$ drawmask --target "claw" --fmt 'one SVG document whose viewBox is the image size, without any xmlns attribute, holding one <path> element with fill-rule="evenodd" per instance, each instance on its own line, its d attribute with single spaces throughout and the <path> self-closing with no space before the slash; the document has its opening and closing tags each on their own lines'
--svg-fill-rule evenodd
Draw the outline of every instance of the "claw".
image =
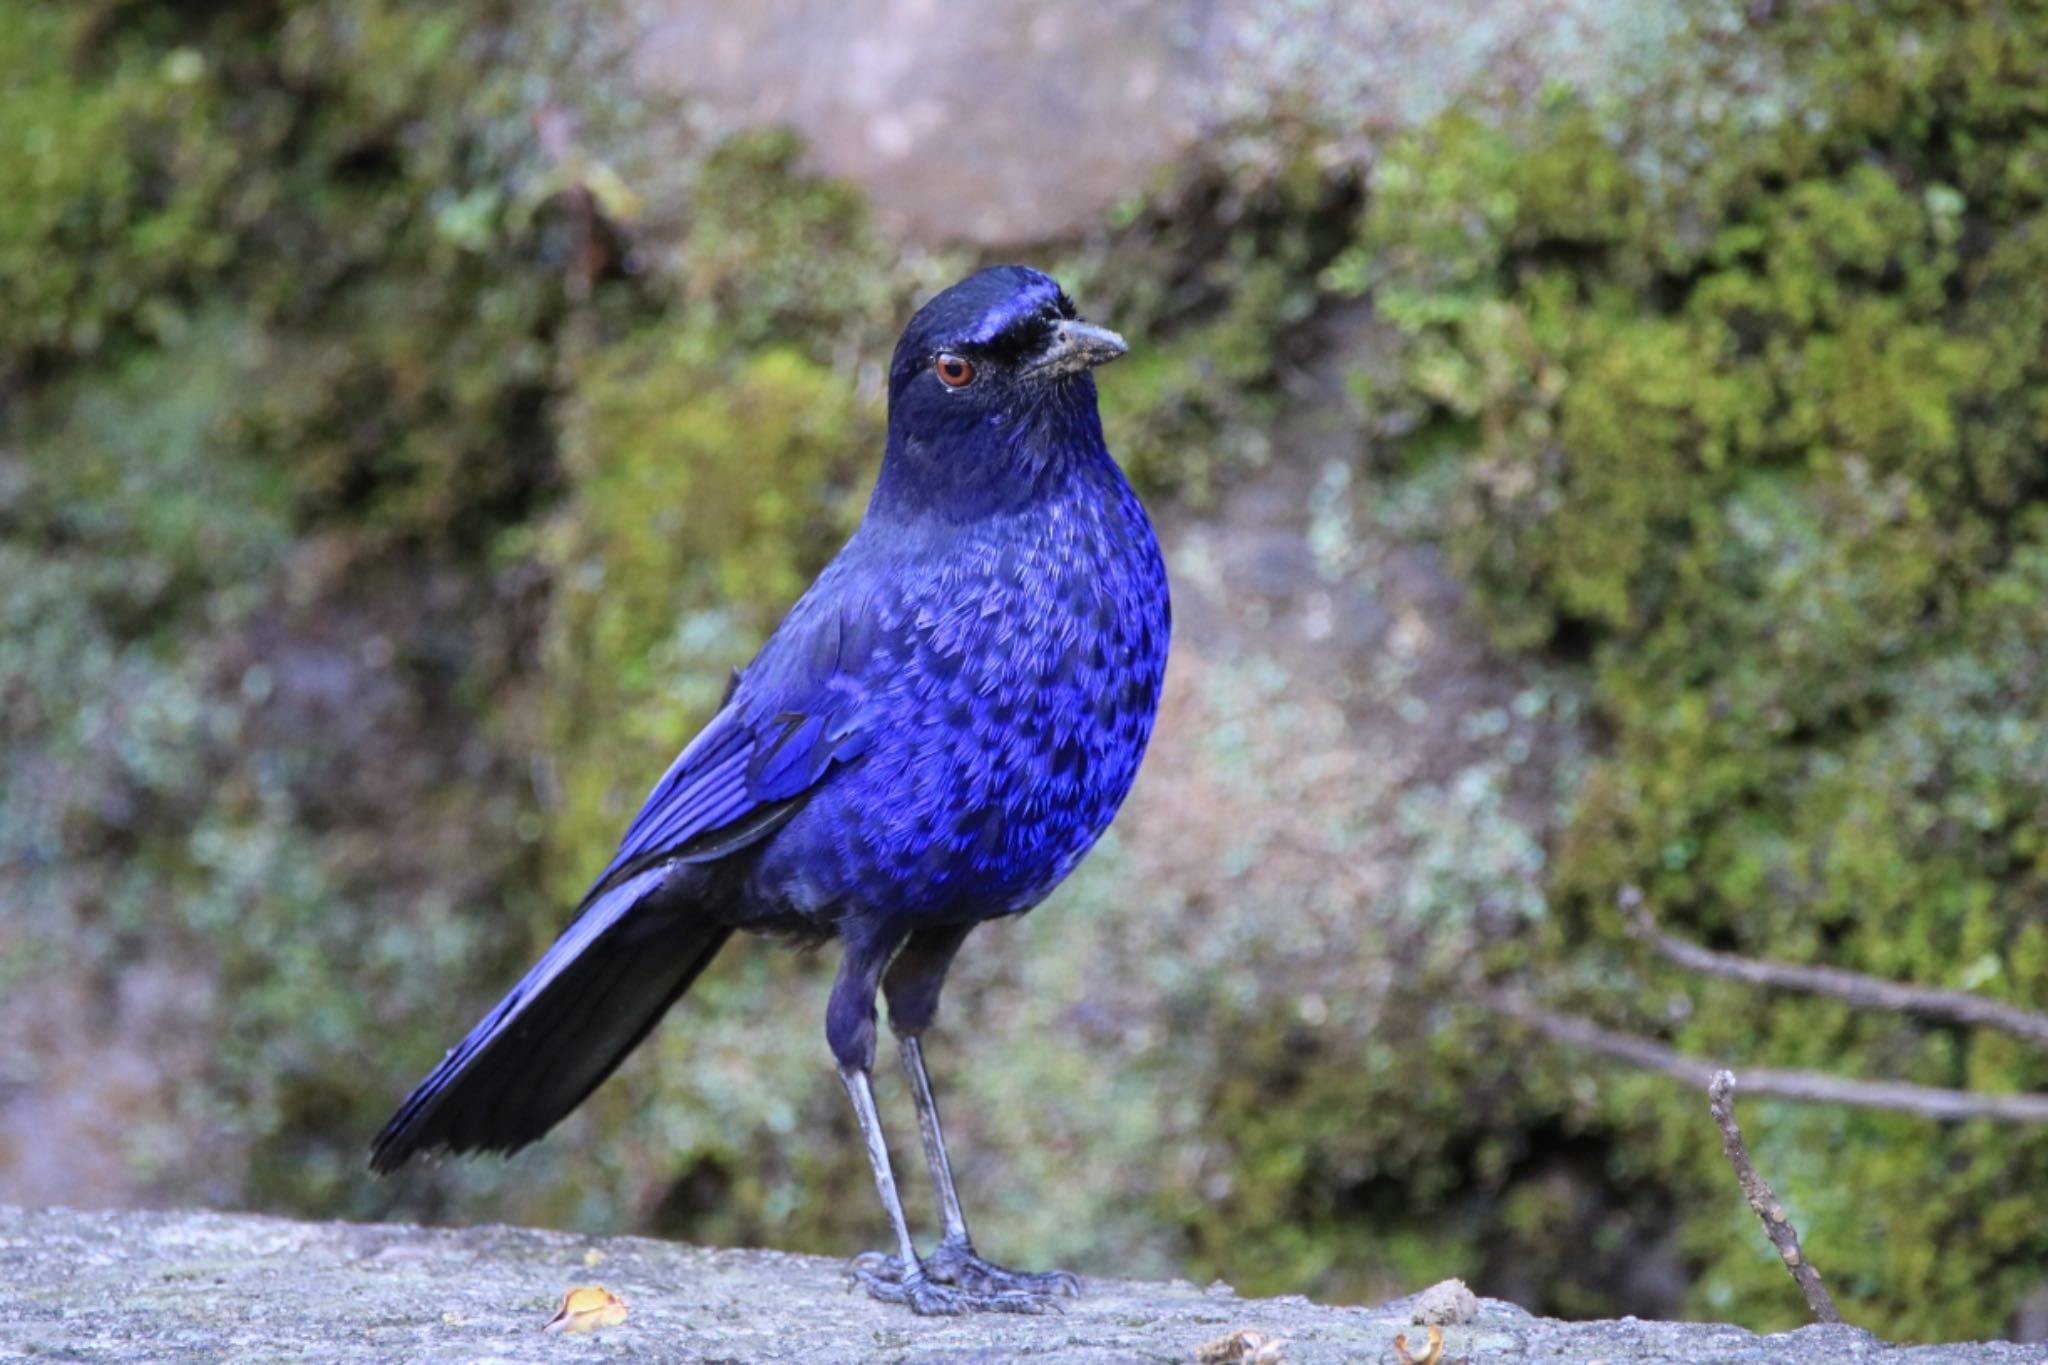
<svg viewBox="0 0 2048 1365">
<path fill-rule="evenodd" d="M 849 1272 L 855 1279 L 864 1283 L 871 1277 L 899 1283 L 907 1276 L 901 1257 L 876 1250 L 869 1250 L 856 1256 L 849 1265 Z"/>
<path fill-rule="evenodd" d="M 922 1267 L 903 1275 L 901 1258 L 870 1252 L 855 1260 L 854 1277 L 870 1296 L 882 1302 L 906 1306 L 921 1316 L 947 1316 L 981 1312 L 1036 1314 L 1056 1310 L 1057 1306 L 1048 1295 L 945 1284 L 932 1279 Z"/>
<path fill-rule="evenodd" d="M 926 1275 L 939 1282 L 985 1292 L 1022 1293 L 1049 1299 L 1079 1297 L 1080 1279 L 1067 1271 L 1029 1272 L 1013 1271 L 984 1260 L 963 1240 L 948 1239 L 942 1242 L 925 1264 Z"/>
</svg>

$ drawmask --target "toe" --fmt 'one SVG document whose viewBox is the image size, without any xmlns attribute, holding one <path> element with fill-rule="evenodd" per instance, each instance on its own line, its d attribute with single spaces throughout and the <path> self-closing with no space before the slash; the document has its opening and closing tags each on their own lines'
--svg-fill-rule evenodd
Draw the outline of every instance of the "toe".
<svg viewBox="0 0 2048 1365">
<path fill-rule="evenodd" d="M 1008 1291 L 941 1283 L 919 1270 L 907 1277 L 892 1278 L 858 1267 L 854 1275 L 863 1288 L 878 1301 L 909 1307 L 914 1313 L 925 1316 L 946 1316 L 985 1312 L 1035 1314 L 1056 1311 L 1058 1306 L 1052 1296 L 1018 1291 Z"/>
<path fill-rule="evenodd" d="M 1013 1271 L 984 1260 L 967 1248 L 942 1246 L 925 1265 L 930 1277 L 940 1282 L 993 1293 L 1016 1293 L 1040 1297 L 1078 1297 L 1081 1284 L 1076 1276 L 1064 1271 L 1032 1272 Z"/>
<path fill-rule="evenodd" d="M 848 1268 L 855 1277 L 864 1282 L 870 1278 L 901 1284 L 909 1272 L 900 1257 L 871 1249 L 855 1257 Z"/>
<path fill-rule="evenodd" d="M 1077 1298 L 1081 1292 L 1081 1283 L 1077 1276 L 1063 1270 L 1054 1270 L 1026 1277 L 1034 1282 L 1039 1292 L 1062 1297 Z"/>
</svg>

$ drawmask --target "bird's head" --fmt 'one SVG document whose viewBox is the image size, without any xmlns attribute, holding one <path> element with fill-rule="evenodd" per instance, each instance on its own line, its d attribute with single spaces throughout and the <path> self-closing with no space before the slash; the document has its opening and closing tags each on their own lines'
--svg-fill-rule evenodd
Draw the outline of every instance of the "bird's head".
<svg viewBox="0 0 2048 1365">
<path fill-rule="evenodd" d="M 979 271 L 937 295 L 914 314 L 893 352 L 889 389 L 889 449 L 878 494 L 911 498 L 924 509 L 969 515 L 1013 504 L 1061 476 L 1067 461 L 1105 455 L 1091 370 L 1126 353 L 1128 347 L 1115 333 L 1079 320 L 1073 303 L 1052 278 L 1023 266 L 996 266 Z"/>
</svg>

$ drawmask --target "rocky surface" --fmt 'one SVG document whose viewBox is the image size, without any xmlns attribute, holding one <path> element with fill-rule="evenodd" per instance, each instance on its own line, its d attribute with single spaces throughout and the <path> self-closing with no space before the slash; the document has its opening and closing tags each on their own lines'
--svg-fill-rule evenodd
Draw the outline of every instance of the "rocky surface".
<svg viewBox="0 0 2048 1365">
<path fill-rule="evenodd" d="M 1456 0 L 1420 7 L 1389 0 L 1066 0 L 974 11 L 971 22 L 938 0 L 886 0 L 862 6 L 803 0 L 734 5 L 718 0 L 626 0 L 609 22 L 622 26 L 631 81 L 645 90 L 691 98 L 730 126 L 788 125 L 802 132 L 815 167 L 863 187 L 885 232 L 904 241 L 1014 247 L 1088 233 L 1113 205 L 1140 192 L 1194 145 L 1244 121 L 1262 125 L 1312 90 L 1368 142 L 1375 132 L 1412 125 L 1475 87 L 1592 80 L 1610 46 L 1663 7 L 1617 5 L 1608 0 Z"/>
<path fill-rule="evenodd" d="M 1207 83 L 1204 41 L 1188 20 L 1210 6 L 1115 0 L 995 10 L 966 22 L 934 0 L 889 0 L 877 6 L 846 6 L 827 0 L 783 0 L 762 6 L 676 0 L 633 7 L 645 26 L 632 62 L 634 76 L 651 88 L 701 99 L 739 126 L 789 125 L 802 131 L 819 168 L 867 188 L 885 231 L 917 239 L 1017 243 L 1059 236 L 1137 189 L 1197 135 L 1193 95 Z"/>
<path fill-rule="evenodd" d="M 500 1227 L 445 1230 L 386 1225 L 316 1224 L 214 1213 L 82 1212 L 0 1207 L 0 1359 L 128 1360 L 525 1362 L 636 1359 L 701 1362 L 1163 1362 L 1249 1358 L 1207 1347 L 1240 1333 L 1279 1339 L 1279 1352 L 1257 1357 L 1300 1364 L 1398 1360 L 1397 1335 L 1423 1354 L 1425 1294 L 1372 1308 L 1320 1306 L 1299 1297 L 1242 1300 L 1226 1287 L 1092 1279 L 1069 1310 L 1054 1316 L 920 1320 L 851 1292 L 842 1265 L 830 1260 L 764 1251 L 714 1250 L 634 1238 L 594 1238 Z M 2045 1349 L 2000 1343 L 1892 1348 L 1854 1327 L 1813 1327 L 1765 1338 L 1724 1325 L 1622 1321 L 1566 1323 L 1536 1318 L 1510 1304 L 1481 1298 L 1471 1319 L 1445 1327 L 1443 1361 L 1790 1361 L 2044 1361 Z M 571 1287 L 601 1283 L 627 1305 L 622 1324 L 578 1335 L 542 1332 Z"/>
</svg>

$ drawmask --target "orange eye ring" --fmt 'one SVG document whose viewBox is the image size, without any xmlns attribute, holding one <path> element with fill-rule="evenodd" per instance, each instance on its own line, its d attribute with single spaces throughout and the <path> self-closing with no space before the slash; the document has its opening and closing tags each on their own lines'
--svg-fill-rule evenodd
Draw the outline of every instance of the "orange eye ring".
<svg viewBox="0 0 2048 1365">
<path fill-rule="evenodd" d="M 976 371 L 975 366 L 965 358 L 951 353 L 941 353 L 935 358 L 934 371 L 941 383 L 952 389 L 964 388 L 973 381 Z"/>
</svg>

